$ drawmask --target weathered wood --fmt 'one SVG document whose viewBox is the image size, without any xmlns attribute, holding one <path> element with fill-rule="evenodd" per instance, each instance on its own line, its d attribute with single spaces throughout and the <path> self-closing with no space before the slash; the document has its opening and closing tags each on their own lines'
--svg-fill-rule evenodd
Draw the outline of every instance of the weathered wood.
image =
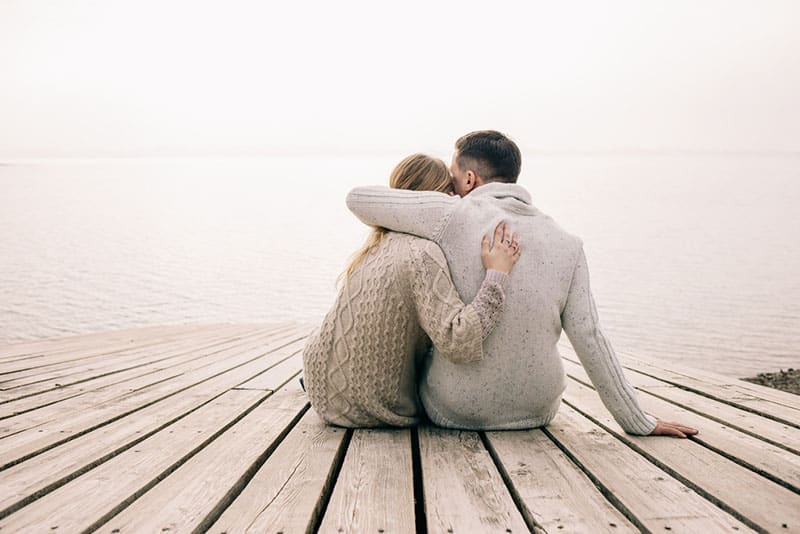
<svg viewBox="0 0 800 534">
<path fill-rule="evenodd" d="M 518 495 L 523 513 L 530 516 L 529 523 L 543 528 L 545 532 L 586 533 L 609 533 L 640 532 L 637 528 L 608 501 L 586 475 L 539 429 L 527 431 L 503 432 L 488 432 L 486 438 Z"/>
<path fill-rule="evenodd" d="M 213 534 L 224 534 L 277 532 L 292 533 L 310 532 L 317 521 L 321 504 L 334 482 L 335 471 L 345 451 L 344 447 L 346 434 L 343 429 L 325 425 L 313 410 L 309 410 L 303 418 L 219 518 L 208 530 Z"/>
<path fill-rule="evenodd" d="M 759 438 L 792 450 L 796 453 L 800 452 L 800 430 L 790 425 L 778 422 L 713 399 L 699 395 L 634 371 L 628 370 L 625 374 L 628 381 L 639 390 L 660 398 L 703 416 L 720 422 Z M 563 363 L 568 366 L 568 359 Z"/>
<path fill-rule="evenodd" d="M 732 531 L 745 532 L 752 531 L 748 526 L 717 507 L 630 448 L 598 426 L 563 403 L 558 414 L 546 431 L 575 460 L 625 509 L 645 528 L 654 532 L 727 532 Z"/>
<path fill-rule="evenodd" d="M 300 349 L 304 342 L 304 337 L 296 341 L 279 341 L 273 346 L 267 344 L 263 347 L 248 350 L 238 354 L 228 356 L 210 371 L 206 369 L 188 373 L 165 382 L 158 382 L 146 388 L 115 395 L 98 404 L 97 399 L 71 405 L 65 410 L 47 413 L 43 419 L 27 426 L 14 435 L 9 447 L 0 448 L 0 466 L 7 466 L 71 439 L 75 436 L 111 423 L 120 418 L 171 398 L 175 395 L 193 388 L 201 393 L 212 384 L 216 387 L 222 384 L 226 389 L 239 385 Z M 26 419 L 39 412 L 24 415 Z M 14 422 L 15 418 L 0 423 Z M 219 377 L 222 382 L 213 380 Z"/>
<path fill-rule="evenodd" d="M 151 347 L 180 338 L 182 335 L 170 335 L 167 330 L 163 336 L 152 336 L 148 338 L 131 340 L 123 340 L 117 343 L 106 343 L 97 345 L 68 347 L 62 350 L 38 354 L 27 355 L 17 358 L 13 361 L 3 362 L 0 372 L 4 375 L 30 369 L 44 369 L 65 362 L 79 362 L 91 357 L 106 355 L 113 355 L 130 349 Z M 190 338 L 194 333 L 190 331 L 181 334 Z"/>
<path fill-rule="evenodd" d="M 596 392 L 589 388 L 571 380 L 568 384 L 565 400 L 603 425 L 608 430 L 625 442 L 633 445 L 658 462 L 666 469 L 680 477 L 698 491 L 725 505 L 727 509 L 734 510 L 765 530 L 777 531 L 789 526 L 789 531 L 800 531 L 800 495 L 745 468 L 693 441 L 668 438 L 629 436 L 622 431 L 605 408 Z M 656 417 L 665 418 L 667 414 L 653 413 Z M 742 487 L 746 487 L 749 491 L 743 492 Z"/>
<path fill-rule="evenodd" d="M 139 348 L 127 349 L 112 355 L 102 354 L 83 359 L 79 362 L 68 361 L 50 366 L 30 369 L 0 376 L 0 397 L 3 401 L 38 391 L 46 390 L 56 386 L 61 387 L 97 376 L 163 361 L 189 351 L 227 341 L 258 335 L 259 331 L 250 328 L 246 329 L 229 327 L 225 329 L 215 329 L 209 332 L 197 333 L 189 339 L 170 340 L 158 345 Z"/>
<path fill-rule="evenodd" d="M 307 404 L 304 394 L 296 381 L 291 381 L 288 385 L 275 393 L 179 468 L 103 526 L 103 531 L 118 531 L 122 533 L 154 532 L 189 533 L 201 525 L 228 493 L 235 490 L 240 480 L 261 456 L 271 451 L 299 418 Z"/>
<path fill-rule="evenodd" d="M 55 373 L 53 377 L 34 379 L 29 383 L 17 386 L 0 393 L 0 413 L 7 417 L 9 413 L 22 412 L 33 407 L 46 405 L 72 396 L 77 392 L 82 392 L 125 382 L 189 363 L 229 347 L 246 343 L 251 339 L 257 339 L 264 335 L 252 334 L 248 336 L 231 335 L 224 338 L 199 339 L 192 347 L 184 341 L 177 345 L 159 347 L 151 349 L 150 356 L 134 355 L 139 361 L 125 359 L 116 362 L 110 361 L 104 365 L 96 363 L 88 366 L 77 366 L 69 375 L 65 372 Z"/>
<path fill-rule="evenodd" d="M 699 427 L 702 434 L 690 440 L 625 436 L 600 403 L 582 370 L 568 354 L 565 364 L 570 380 L 565 403 L 555 421 L 546 429 L 482 434 L 427 428 L 420 429 L 418 465 L 408 430 L 345 431 L 322 424 L 297 388 L 308 326 L 218 325 L 154 328 L 0 348 L 0 369 L 34 365 L 24 359 L 37 360 L 43 367 L 0 375 L 8 391 L 55 402 L 0 421 L 0 532 L 76 531 L 96 527 L 103 532 L 175 531 L 248 532 L 365 531 L 414 532 L 418 524 L 430 532 L 536 531 L 563 532 L 685 531 L 692 532 L 762 529 L 789 533 L 797 528 L 800 473 L 799 427 L 774 420 L 798 410 L 796 399 L 707 373 L 622 358 L 645 410 Z M 79 383 L 58 394 L 39 389 L 66 378 Z M 415 484 L 424 501 L 414 507 Z M 25 405 L 0 402 L 0 408 Z"/>
<path fill-rule="evenodd" d="M 483 532 L 516 533 L 529 531 L 527 526 L 493 461 L 477 433 L 425 427 L 418 429 L 426 520 L 429 532 Z"/>
<path fill-rule="evenodd" d="M 675 365 L 660 360 L 650 359 L 625 353 L 623 357 L 623 363 L 634 369 L 638 366 L 650 368 L 655 375 L 664 379 L 679 382 L 685 379 L 690 379 L 697 384 L 706 384 L 713 387 L 720 387 L 726 389 L 732 394 L 741 393 L 786 406 L 800 412 L 797 395 L 776 389 L 738 379 L 733 379 L 710 371 Z"/>
<path fill-rule="evenodd" d="M 243 383 L 237 386 L 237 389 L 254 389 L 268 391 L 276 389 L 276 384 L 283 384 L 283 376 L 292 375 L 299 384 L 299 372 L 303 369 L 302 354 L 299 350 L 296 353 Z"/>
<path fill-rule="evenodd" d="M 370 532 L 403 533 L 415 531 L 415 518 L 411 442 L 409 430 L 360 430 L 354 431 L 347 453 L 319 531 L 323 533 L 356 532 Z"/>
<path fill-rule="evenodd" d="M 173 366 L 162 368 L 156 365 L 149 369 L 136 369 L 100 379 L 91 384 L 80 384 L 70 387 L 60 388 L 37 396 L 24 398 L 0 405 L 0 421 L 36 410 L 41 412 L 25 418 L 32 421 L 37 420 L 44 414 L 58 413 L 68 409 L 76 404 L 101 403 L 110 398 L 118 398 L 122 392 L 138 391 L 152 384 L 157 384 L 166 380 L 182 380 L 189 376 L 197 377 L 210 376 L 229 365 L 231 361 L 223 356 L 227 354 L 238 355 L 248 347 L 258 348 L 270 344 L 280 343 L 296 337 L 295 331 L 287 334 L 250 338 L 242 342 L 234 341 L 228 345 L 203 349 L 187 356 L 179 363 Z"/>
<path fill-rule="evenodd" d="M 647 362 L 630 358 L 621 360 L 624 368 L 658 379 L 663 383 L 671 384 L 699 396 L 709 397 L 730 405 L 754 412 L 794 426 L 800 429 L 800 402 L 791 394 L 776 391 L 771 393 L 763 392 L 755 394 L 746 388 L 735 385 L 738 381 L 719 376 L 715 379 L 709 379 L 713 374 L 708 372 L 698 373 L 692 370 L 678 371 L 667 371 Z M 565 347 L 563 353 L 575 363 L 580 363 L 571 347 Z M 778 393 L 782 400 L 777 402 L 773 399 Z"/>
<path fill-rule="evenodd" d="M 736 430 L 727 424 L 716 421 L 687 410 L 642 391 L 638 394 L 638 399 L 643 409 L 649 413 L 661 415 L 663 419 L 679 421 L 700 430 L 700 434 L 692 439 L 713 448 L 758 472 L 763 473 L 800 493 L 800 456 L 773 445 L 758 438 Z M 592 384 L 584 370 L 573 362 L 565 361 L 564 365 L 568 375 L 587 384 Z M 577 403 L 582 407 L 583 403 Z"/>
<path fill-rule="evenodd" d="M 178 336 L 191 331 L 211 329 L 230 325 L 224 324 L 188 324 L 184 325 L 158 325 L 126 329 L 50 338 L 42 340 L 30 341 L 23 341 L 0 346 L 0 364 L 14 359 L 42 355 L 53 352 L 68 350 L 73 347 L 90 346 L 100 347 L 121 341 L 129 341 L 134 342 L 144 339 L 152 339 L 166 333 L 173 336 Z"/>
<path fill-rule="evenodd" d="M 181 418 L 239 384 L 241 377 L 225 374 L 169 397 L 129 415 L 46 451 L 35 457 L 35 462 L 21 462 L 1 472 L 3 483 L 0 487 L 0 515 L 6 510 L 36 494 L 43 494 L 64 483 L 69 479 L 118 454 L 157 431 Z M 247 376 L 269 365 L 269 371 L 274 371 L 270 391 L 278 388 L 299 370 L 295 367 L 266 364 L 260 360 L 242 368 Z M 30 449 L 16 445 L 15 449 L 17 454 Z M 274 355 L 279 359 L 284 357 L 285 352 L 277 351 Z M 282 369 L 282 376 L 276 372 Z"/>
<path fill-rule="evenodd" d="M 263 392 L 252 390 L 236 390 L 230 391 L 181 420 L 114 458 L 28 505 L 0 522 L 0 529 L 12 532 L 51 529 L 63 532 L 80 532 L 113 515 L 167 475 L 200 449 L 227 425 L 231 424 L 264 396 Z"/>
</svg>

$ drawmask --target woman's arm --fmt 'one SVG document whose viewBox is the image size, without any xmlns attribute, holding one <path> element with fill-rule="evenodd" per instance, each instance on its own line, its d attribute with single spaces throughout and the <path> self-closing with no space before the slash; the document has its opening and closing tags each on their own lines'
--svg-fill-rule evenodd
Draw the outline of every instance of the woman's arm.
<svg viewBox="0 0 800 534">
<path fill-rule="evenodd" d="M 464 304 L 453 284 L 445 258 L 439 247 L 431 241 L 419 254 L 417 272 L 413 284 L 413 297 L 421 325 L 441 355 L 456 363 L 476 362 L 483 358 L 482 341 L 495 327 L 502 313 L 505 301 L 505 287 L 508 282 L 508 275 L 522 252 L 515 236 L 512 236 L 507 224 L 502 223 L 496 228 L 493 243 L 485 236 L 481 244 L 481 254 L 484 266 L 487 270 L 485 278 L 476 296 L 470 304 Z"/>
</svg>

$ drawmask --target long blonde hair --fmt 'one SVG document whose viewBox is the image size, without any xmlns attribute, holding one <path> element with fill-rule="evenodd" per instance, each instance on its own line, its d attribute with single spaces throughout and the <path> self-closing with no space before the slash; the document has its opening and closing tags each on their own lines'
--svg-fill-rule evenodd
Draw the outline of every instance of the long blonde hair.
<svg viewBox="0 0 800 534">
<path fill-rule="evenodd" d="M 446 165 L 442 160 L 422 154 L 414 154 L 403 159 L 393 170 L 390 176 L 389 184 L 391 188 L 424 191 L 452 192 L 452 186 L 450 174 Z M 364 244 L 350 259 L 347 267 L 337 280 L 337 285 L 342 282 L 346 284 L 352 274 L 370 253 L 379 246 L 388 230 L 382 227 L 373 227 Z"/>
</svg>

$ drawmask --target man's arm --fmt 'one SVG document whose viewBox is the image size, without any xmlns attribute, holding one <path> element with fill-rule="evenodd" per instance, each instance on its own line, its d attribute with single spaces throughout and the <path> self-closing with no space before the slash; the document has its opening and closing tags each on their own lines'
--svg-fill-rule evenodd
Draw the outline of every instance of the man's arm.
<svg viewBox="0 0 800 534">
<path fill-rule="evenodd" d="M 590 289 L 588 267 L 582 248 L 575 268 L 566 304 L 561 316 L 563 327 L 582 364 L 606 407 L 627 433 L 641 435 L 651 434 L 657 425 L 657 419 L 644 413 L 639 406 L 632 388 L 625 378 L 613 349 L 601 330 L 593 297 Z"/>
<path fill-rule="evenodd" d="M 346 205 L 365 225 L 380 226 L 391 230 L 410 234 L 431 240 L 437 241 L 460 197 L 452 197 L 446 194 L 437 192 L 426 192 L 392 189 L 382 186 L 356 187 L 347 196 Z"/>
</svg>

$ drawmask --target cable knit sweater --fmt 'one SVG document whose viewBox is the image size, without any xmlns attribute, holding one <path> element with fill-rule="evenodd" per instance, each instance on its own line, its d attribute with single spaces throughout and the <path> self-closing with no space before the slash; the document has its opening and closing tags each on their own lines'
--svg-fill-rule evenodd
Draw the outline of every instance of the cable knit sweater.
<svg viewBox="0 0 800 534">
<path fill-rule="evenodd" d="M 482 341 L 493 329 L 503 309 L 507 274 L 492 270 L 487 271 L 472 303 L 465 306 L 453 285 L 444 255 L 435 243 L 408 235 L 389 232 L 378 247 L 370 253 L 345 284 L 319 329 L 312 334 L 303 352 L 304 382 L 312 406 L 324 421 L 344 427 L 409 426 L 419 423 L 420 409 L 417 392 L 418 367 L 432 340 L 441 355 L 455 364 L 479 361 L 483 358 Z M 479 257 L 480 238 L 470 247 L 474 256 Z"/>
<path fill-rule="evenodd" d="M 431 239 L 440 245 L 448 261 L 453 280 L 463 299 L 476 295 L 482 275 L 476 256 L 470 253 L 469 243 L 492 230 L 501 220 L 509 223 L 514 231 L 519 233 L 523 254 L 510 275 L 511 281 L 502 319 L 484 343 L 485 360 L 463 365 L 454 365 L 435 350 L 421 376 L 420 398 L 428 415 L 434 423 L 447 427 L 491 430 L 529 428 L 545 425 L 555 416 L 565 384 L 564 369 L 556 346 L 563 328 L 604 403 L 625 431 L 634 434 L 648 434 L 656 427 L 656 419 L 641 410 L 632 388 L 625 379 L 612 347 L 602 332 L 590 287 L 588 269 L 580 240 L 566 232 L 532 205 L 529 193 L 517 184 L 490 183 L 479 187 L 462 199 L 440 193 L 391 190 L 384 187 L 364 187 L 353 190 L 347 198 L 348 206 L 363 222 Z"/>
</svg>

